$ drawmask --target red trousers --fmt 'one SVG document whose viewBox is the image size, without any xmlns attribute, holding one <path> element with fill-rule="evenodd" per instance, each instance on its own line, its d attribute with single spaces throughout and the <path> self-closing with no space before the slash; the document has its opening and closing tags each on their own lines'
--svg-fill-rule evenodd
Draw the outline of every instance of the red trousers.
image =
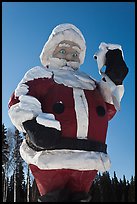
<svg viewBox="0 0 137 204">
<path fill-rule="evenodd" d="M 97 173 L 97 170 L 91 170 L 83 171 L 68 169 L 47 170 L 42 170 L 37 167 L 37 166 L 31 164 L 29 165 L 32 173 L 35 179 L 41 196 L 44 195 L 49 192 L 56 190 L 56 189 L 67 188 L 72 192 L 89 192 L 90 188 L 95 177 Z"/>
</svg>

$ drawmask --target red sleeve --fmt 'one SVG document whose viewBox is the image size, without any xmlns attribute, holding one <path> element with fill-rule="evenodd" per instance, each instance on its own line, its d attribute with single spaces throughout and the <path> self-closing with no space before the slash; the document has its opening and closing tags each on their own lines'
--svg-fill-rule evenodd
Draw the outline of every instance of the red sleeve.
<svg viewBox="0 0 137 204">
<path fill-rule="evenodd" d="M 41 101 L 41 100 L 47 93 L 49 89 L 50 87 L 51 89 L 51 85 L 52 87 L 54 83 L 52 79 L 50 78 L 51 79 L 45 78 L 38 78 L 40 79 L 35 79 L 31 81 L 29 81 L 25 84 L 28 85 L 29 89 L 28 87 L 28 93 L 25 95 L 29 95 L 32 96 L 36 98 L 40 101 Z"/>
<path fill-rule="evenodd" d="M 8 104 L 8 108 L 9 108 L 13 105 L 19 102 L 19 98 L 17 97 L 15 97 L 15 92 L 13 92 L 9 100 Z"/>
<path fill-rule="evenodd" d="M 108 115 L 108 120 L 111 120 L 113 118 L 117 111 L 116 110 L 113 104 L 108 103 L 106 102 L 107 111 Z"/>
<path fill-rule="evenodd" d="M 28 92 L 25 94 L 23 95 L 27 95 L 32 96 L 39 100 L 39 102 L 42 102 L 43 98 L 46 94 L 51 86 L 53 85 L 53 81 L 52 79 L 44 78 L 40 78 L 36 79 L 29 81 L 25 83 L 28 87 Z M 8 105 L 8 109 L 9 108 L 13 105 L 19 102 L 19 96 L 17 97 L 16 98 L 15 93 L 14 91 L 10 98 Z"/>
</svg>

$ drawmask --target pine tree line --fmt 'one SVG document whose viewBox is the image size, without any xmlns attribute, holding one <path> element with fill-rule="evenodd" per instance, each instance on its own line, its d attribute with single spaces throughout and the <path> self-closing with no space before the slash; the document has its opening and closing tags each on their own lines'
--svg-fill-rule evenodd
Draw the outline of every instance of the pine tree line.
<svg viewBox="0 0 137 204">
<path fill-rule="evenodd" d="M 92 187 L 90 191 L 91 197 L 91 202 L 135 202 L 135 177 L 131 176 L 131 180 L 130 181 L 126 180 L 125 175 L 123 175 L 123 179 L 118 180 L 118 179 L 115 172 L 114 171 L 114 175 L 111 179 L 109 173 L 110 172 L 104 172 L 101 176 L 100 172 L 96 177 L 93 183 Z"/>
<path fill-rule="evenodd" d="M 38 199 L 39 194 L 36 183 L 29 169 L 27 164 L 23 161 L 20 155 L 19 149 L 21 144 L 24 137 L 15 127 L 13 130 L 6 128 L 4 124 L 2 124 L 2 190 L 3 202 L 37 202 L 37 197 Z M 91 202 L 135 202 L 135 176 L 131 176 L 131 181 L 126 180 L 125 176 L 123 174 L 123 178 L 119 180 L 118 179 L 114 171 L 114 175 L 111 179 L 108 171 L 102 174 L 98 174 L 95 179 L 93 183 L 90 191 L 91 197 Z"/>
</svg>

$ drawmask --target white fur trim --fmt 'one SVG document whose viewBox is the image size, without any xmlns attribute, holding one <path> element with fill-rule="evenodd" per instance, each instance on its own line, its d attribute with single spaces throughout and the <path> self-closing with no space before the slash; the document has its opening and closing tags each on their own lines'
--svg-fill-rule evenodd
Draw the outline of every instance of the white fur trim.
<svg viewBox="0 0 137 204">
<path fill-rule="evenodd" d="M 80 51 L 79 47 L 75 46 L 71 47 L 74 49 L 79 53 L 80 53 L 81 49 Z"/>
<path fill-rule="evenodd" d="M 20 108 L 19 103 L 18 103 L 14 105 L 12 105 L 8 111 L 9 116 L 13 124 L 18 130 L 22 132 L 26 132 L 24 128 L 23 127 L 22 123 L 28 120 L 30 120 L 34 117 L 34 113 L 32 112 L 30 112 L 26 110 Z"/>
<path fill-rule="evenodd" d="M 47 42 L 45 44 L 40 55 L 40 59 L 43 66 L 49 65 L 49 57 L 52 57 L 53 52 L 58 44 L 62 41 L 66 40 L 75 42 L 76 43 L 80 46 L 81 50 L 79 57 L 80 57 L 80 64 L 83 64 L 85 56 L 86 49 L 86 45 L 85 40 L 80 30 L 75 26 L 71 24 L 62 24 L 57 26 L 53 29 L 53 30 L 49 37 Z"/>
<path fill-rule="evenodd" d="M 24 83 L 23 79 L 18 85 L 16 89 L 15 90 L 15 95 L 16 97 L 27 94 L 27 93 L 29 89 L 28 85 L 24 84 Z"/>
<path fill-rule="evenodd" d="M 81 72 L 77 70 L 73 71 L 75 70 L 68 68 L 70 67 L 65 67 L 58 69 L 60 68 L 50 67 L 49 70 L 50 71 L 53 73 L 54 73 L 54 81 L 59 84 L 64 84 L 66 86 L 75 88 L 79 88 L 89 90 L 94 90 L 96 88 L 95 81 L 89 76 L 83 72 Z"/>
<path fill-rule="evenodd" d="M 16 97 L 27 94 L 28 90 L 28 87 L 25 83 L 32 80 L 40 78 L 52 78 L 53 75 L 54 77 L 54 81 L 59 84 L 64 84 L 65 86 L 78 88 L 90 90 L 94 90 L 96 88 L 95 81 L 89 76 L 85 73 L 77 70 L 73 70 L 71 67 L 60 67 L 62 68 L 53 67 L 45 68 L 37 66 L 29 70 L 25 75 L 17 87 L 15 91 L 15 95 Z"/>
<path fill-rule="evenodd" d="M 19 98 L 20 102 L 19 103 L 20 108 L 25 110 L 34 112 L 35 115 L 40 113 L 42 112 L 41 105 L 41 104 L 35 97 L 27 95 L 21 95 Z"/>
<path fill-rule="evenodd" d="M 25 95 L 24 97 L 23 95 L 19 97 L 20 102 L 16 104 L 11 106 L 8 112 L 10 118 L 12 122 L 18 130 L 22 132 L 26 132 L 24 128 L 23 127 L 22 123 L 28 120 L 30 120 L 34 117 L 35 117 L 42 112 L 41 107 L 41 105 L 39 101 L 35 98 L 31 96 Z"/>
<path fill-rule="evenodd" d="M 59 47 L 70 47 L 70 45 L 66 43 L 61 43 L 60 42 Z"/>
<path fill-rule="evenodd" d="M 109 44 L 102 42 L 99 46 L 99 51 L 95 53 L 93 57 L 97 60 L 98 70 L 99 70 L 99 74 L 101 74 L 101 70 L 104 65 L 105 65 L 106 59 L 106 54 L 108 51 L 109 50 L 120 49 L 122 51 L 122 55 L 124 59 L 123 51 L 121 45 L 116 44 L 112 44 L 108 43 Z"/>
<path fill-rule="evenodd" d="M 17 97 L 21 95 L 25 95 L 28 91 L 28 87 L 29 88 L 25 83 L 32 80 L 40 78 L 50 78 L 52 77 L 52 73 L 48 71 L 48 68 L 47 70 L 39 66 L 35 66 L 37 67 L 34 67 L 27 71 L 23 78 L 18 85 L 15 91 L 15 96 Z"/>
<path fill-rule="evenodd" d="M 113 102 L 110 88 L 106 82 L 102 80 L 99 82 L 98 83 L 99 89 L 105 101 L 106 102 L 112 104 L 113 104 Z"/>
<path fill-rule="evenodd" d="M 106 82 L 102 80 L 98 83 L 100 89 L 100 93 L 101 92 L 103 97 L 106 102 L 114 105 L 117 111 L 121 110 L 120 109 L 120 103 L 124 93 L 124 85 L 120 85 L 116 86 L 112 80 L 105 74 L 102 71 L 101 73 L 104 78 L 105 78 Z"/>
<path fill-rule="evenodd" d="M 45 126 L 46 127 L 50 127 L 54 128 L 58 130 L 61 130 L 60 122 L 56 120 L 55 121 L 55 116 L 52 114 L 43 113 L 39 114 L 36 118 L 36 121 L 40 124 Z"/>
<path fill-rule="evenodd" d="M 41 169 L 66 169 L 85 170 L 98 170 L 102 172 L 109 170 L 111 163 L 108 154 L 103 153 L 99 152 L 88 151 L 76 150 L 69 150 L 65 149 L 61 150 L 49 150 L 36 152 L 27 145 L 25 140 L 24 140 L 20 148 L 20 152 L 21 156 L 25 161 L 25 162 L 29 164 L 33 164 L 37 166 Z"/>
<path fill-rule="evenodd" d="M 73 88 L 73 94 L 75 106 L 76 117 L 77 121 L 77 138 L 82 139 L 87 139 L 88 127 L 89 123 L 88 122 L 88 106 L 86 98 L 83 90 L 79 89 Z"/>
</svg>

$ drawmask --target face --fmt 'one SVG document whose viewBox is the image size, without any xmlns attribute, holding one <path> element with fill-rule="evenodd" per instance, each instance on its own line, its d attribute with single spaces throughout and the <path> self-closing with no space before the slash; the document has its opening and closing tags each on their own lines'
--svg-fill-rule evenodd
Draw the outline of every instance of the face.
<svg viewBox="0 0 137 204">
<path fill-rule="evenodd" d="M 80 63 L 79 55 L 80 53 L 80 49 L 79 45 L 71 41 L 68 41 L 64 40 L 66 41 L 61 41 L 57 46 L 54 51 L 52 56 L 55 58 L 64 59 L 67 61 L 78 62 Z"/>
</svg>

